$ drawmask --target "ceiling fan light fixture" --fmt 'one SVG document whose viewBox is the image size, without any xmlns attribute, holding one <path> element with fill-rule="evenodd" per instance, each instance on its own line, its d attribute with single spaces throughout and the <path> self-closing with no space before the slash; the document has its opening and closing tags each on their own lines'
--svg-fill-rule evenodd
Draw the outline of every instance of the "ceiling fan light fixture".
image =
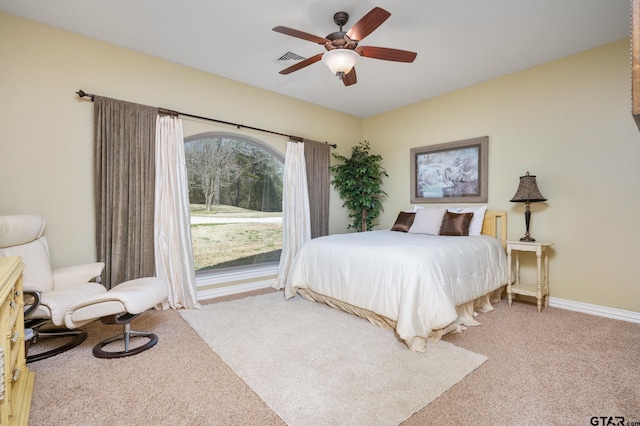
<svg viewBox="0 0 640 426">
<path fill-rule="evenodd" d="M 334 75 L 341 77 L 350 72 L 355 65 L 360 55 L 353 50 L 345 49 L 333 49 L 323 54 L 322 60 L 329 68 Z"/>
</svg>

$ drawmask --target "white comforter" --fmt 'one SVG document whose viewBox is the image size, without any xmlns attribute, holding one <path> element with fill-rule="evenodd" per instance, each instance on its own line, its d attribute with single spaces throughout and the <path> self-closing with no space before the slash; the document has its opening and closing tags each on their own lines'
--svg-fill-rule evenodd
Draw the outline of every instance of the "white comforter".
<svg viewBox="0 0 640 426">
<path fill-rule="evenodd" d="M 506 256 L 500 241 L 489 236 L 460 237 L 434 236 L 387 231 L 374 231 L 357 233 L 332 235 L 314 239 L 306 243 L 296 257 L 287 277 L 284 296 L 288 299 L 294 297 L 299 288 L 307 288 L 315 292 L 376 313 L 396 322 L 396 332 L 411 349 L 420 351 L 431 331 L 445 328 L 457 319 L 456 306 L 472 301 L 506 284 L 508 278 Z"/>
</svg>

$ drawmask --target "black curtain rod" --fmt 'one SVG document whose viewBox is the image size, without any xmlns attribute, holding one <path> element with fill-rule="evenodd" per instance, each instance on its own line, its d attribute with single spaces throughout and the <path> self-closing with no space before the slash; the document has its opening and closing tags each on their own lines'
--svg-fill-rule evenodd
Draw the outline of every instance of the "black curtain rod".
<svg viewBox="0 0 640 426">
<path fill-rule="evenodd" d="M 210 118 L 176 111 L 164 108 L 158 108 L 159 113 L 163 115 L 184 116 L 233 126 L 239 129 L 242 128 L 288 137 L 291 141 L 299 142 L 303 142 L 304 138 L 296 136 L 259 128 L 231 122 Z M 87 97 L 92 101 L 94 101 L 96 95 L 87 93 L 80 89 L 76 94 L 78 94 L 80 98 Z M 329 144 L 332 148 L 337 148 L 337 144 Z M 325 141 L 325 143 L 329 143 Z"/>
</svg>

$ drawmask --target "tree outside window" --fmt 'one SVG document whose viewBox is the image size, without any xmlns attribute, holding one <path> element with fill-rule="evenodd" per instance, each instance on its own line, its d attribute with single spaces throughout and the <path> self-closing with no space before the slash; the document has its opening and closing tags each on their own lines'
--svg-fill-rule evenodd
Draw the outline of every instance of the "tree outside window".
<svg viewBox="0 0 640 426">
<path fill-rule="evenodd" d="M 282 192 L 283 160 L 257 144 L 248 140 L 206 134 L 190 137 L 185 140 L 185 154 L 188 178 L 194 260 L 196 271 L 206 271 L 235 266 L 245 266 L 279 261 L 282 245 Z"/>
</svg>

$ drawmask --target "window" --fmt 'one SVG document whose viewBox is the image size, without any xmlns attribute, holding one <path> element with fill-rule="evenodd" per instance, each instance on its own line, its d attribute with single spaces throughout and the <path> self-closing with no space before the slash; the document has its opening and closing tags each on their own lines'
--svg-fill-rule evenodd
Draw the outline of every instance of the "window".
<svg viewBox="0 0 640 426">
<path fill-rule="evenodd" d="M 278 263 L 282 249 L 282 199 L 284 158 L 264 143 L 243 136 L 219 133 L 206 133 L 185 138 L 185 154 L 188 179 L 194 261 L 197 274 L 214 272 L 227 268 Z"/>
</svg>

